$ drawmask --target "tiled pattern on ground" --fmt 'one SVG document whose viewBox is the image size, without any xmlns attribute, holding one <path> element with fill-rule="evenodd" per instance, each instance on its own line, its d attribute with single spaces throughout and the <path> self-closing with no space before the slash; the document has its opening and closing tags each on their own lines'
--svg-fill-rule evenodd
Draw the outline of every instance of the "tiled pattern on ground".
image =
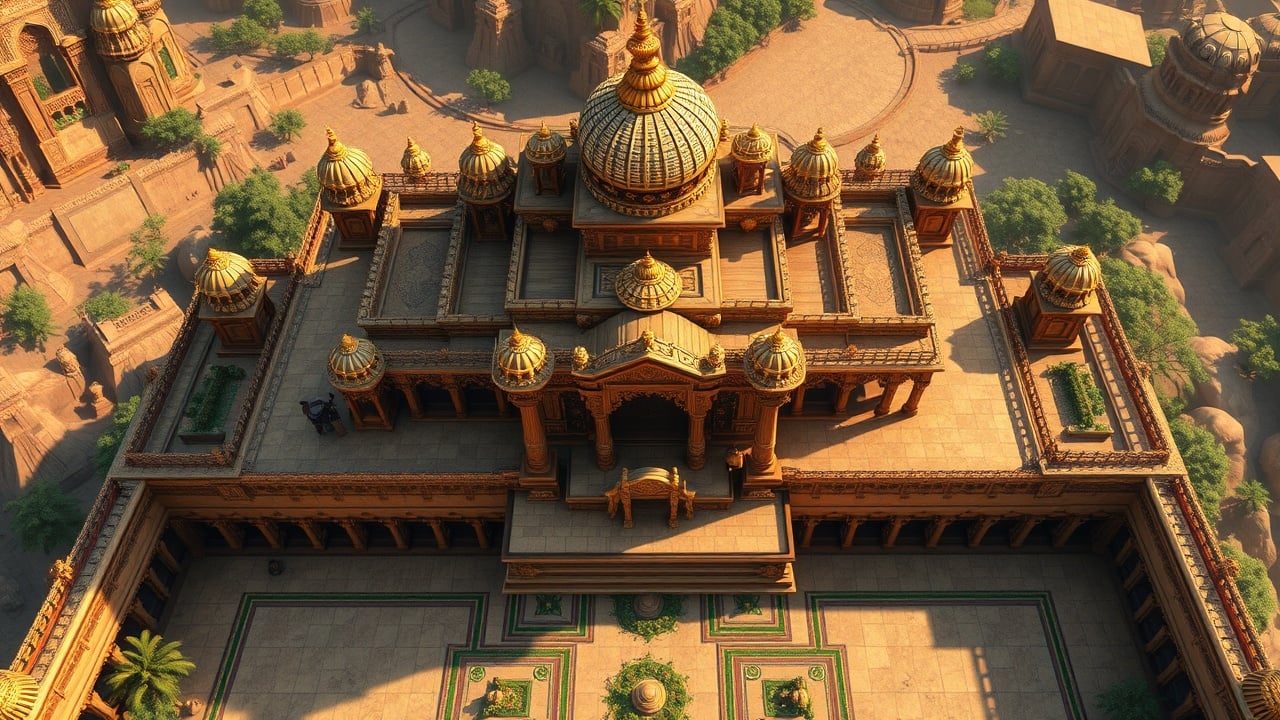
<svg viewBox="0 0 1280 720">
<path fill-rule="evenodd" d="M 210 558 L 199 561 L 185 581 L 164 635 L 181 641 L 198 668 L 185 687 L 188 694 L 210 700 L 211 719 L 472 718 L 493 678 L 529 682 L 532 718 L 593 718 L 603 716 L 603 684 L 624 662 L 648 654 L 689 676 L 690 717 L 761 718 L 766 687 L 803 676 L 819 718 L 1001 720 L 1076 718 L 1097 714 L 1096 695 L 1118 679 L 1142 675 L 1142 662 L 1109 565 L 1097 556 L 1056 554 L 805 556 L 796 564 L 801 593 L 779 599 L 763 596 L 687 598 L 676 631 L 646 642 L 618 630 L 611 598 L 502 597 L 500 561 L 492 556 L 410 557 L 285 557 L 286 573 L 270 578 L 261 558 Z"/>
</svg>

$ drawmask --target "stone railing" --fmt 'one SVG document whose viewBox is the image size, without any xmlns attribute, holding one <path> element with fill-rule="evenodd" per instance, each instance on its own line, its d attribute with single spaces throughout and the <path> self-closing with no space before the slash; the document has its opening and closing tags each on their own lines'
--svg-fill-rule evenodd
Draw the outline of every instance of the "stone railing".
<svg viewBox="0 0 1280 720">
<path fill-rule="evenodd" d="M 432 172 L 420 178 L 400 173 L 389 173 L 383 174 L 383 186 L 386 190 L 411 198 L 424 195 L 431 196 L 437 195 L 453 197 L 457 194 L 458 181 L 460 176 L 457 172 Z"/>
</svg>

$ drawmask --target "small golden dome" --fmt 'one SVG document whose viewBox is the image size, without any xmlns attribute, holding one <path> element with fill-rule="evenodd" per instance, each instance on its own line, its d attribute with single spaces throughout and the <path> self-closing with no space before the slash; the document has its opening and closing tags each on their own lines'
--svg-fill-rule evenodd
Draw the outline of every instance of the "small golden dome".
<svg viewBox="0 0 1280 720">
<path fill-rule="evenodd" d="M 96 0 L 90 11 L 90 26 L 95 38 L 95 47 L 99 55 L 108 60 L 125 61 L 136 59 L 151 45 L 151 34 L 146 25 L 141 23 L 139 13 L 130 0 Z"/>
<path fill-rule="evenodd" d="M 682 279 L 670 264 L 654 259 L 647 250 L 644 256 L 621 269 L 617 274 L 615 280 L 615 292 L 620 302 L 631 309 L 643 312 L 650 312 L 664 309 L 674 304 L 680 297 L 682 290 Z"/>
<path fill-rule="evenodd" d="M 924 154 L 910 180 L 911 186 L 917 193 L 932 201 L 940 203 L 953 203 L 961 197 L 972 174 L 972 157 L 963 144 L 964 127 L 957 127 L 951 140 L 944 145 L 932 148 Z"/>
<path fill-rule="evenodd" d="M 806 372 L 805 355 L 801 344 L 784 333 L 780 327 L 771 335 L 761 335 L 756 337 L 748 347 L 744 356 L 745 373 L 751 385 L 757 389 L 767 391 L 781 391 L 793 389 L 803 383 Z"/>
<path fill-rule="evenodd" d="M 458 161 L 460 176 L 458 187 L 459 196 L 465 201 L 480 203 L 492 202 L 507 196 L 515 183 L 515 174 L 503 147 L 487 138 L 478 124 L 473 122 L 473 141 L 461 154 Z"/>
<path fill-rule="evenodd" d="M 332 385 L 340 390 L 360 390 L 370 388 L 380 380 L 385 370 L 385 360 L 370 340 L 362 338 L 358 339 L 344 333 L 336 348 L 330 353 L 328 367 L 328 378 Z"/>
<path fill-rule="evenodd" d="M 340 207 L 349 207 L 357 205 L 376 195 L 381 187 L 381 176 L 375 172 L 369 156 L 359 149 L 349 148 L 339 141 L 332 128 L 326 128 L 328 147 L 317 164 L 317 176 L 322 189 L 322 196 L 328 203 Z"/>
<path fill-rule="evenodd" d="M 766 162 L 772 157 L 774 148 L 772 138 L 766 133 L 760 130 L 758 124 L 753 124 L 752 128 L 748 131 L 736 134 L 733 138 L 731 149 L 732 155 L 737 161 L 749 163 L 761 163 Z"/>
<path fill-rule="evenodd" d="M 1087 305 L 1097 287 L 1101 284 L 1102 274 L 1100 263 L 1088 246 L 1062 246 L 1049 255 L 1041 272 L 1036 276 L 1041 290 L 1046 298 L 1060 307 L 1077 309 Z"/>
<path fill-rule="evenodd" d="M 812 140 L 796 148 L 792 153 L 789 164 L 784 168 L 782 173 L 784 188 L 787 195 L 797 199 L 809 201 L 822 201 L 834 199 L 840 194 L 841 182 L 838 156 L 834 148 L 826 141 L 823 129 L 819 128 Z"/>
<path fill-rule="evenodd" d="M 505 342 L 500 344 L 495 353 L 491 373 L 494 381 L 500 388 L 510 391 L 532 391 L 541 388 L 549 379 L 552 373 L 554 364 L 554 356 L 548 352 L 543 342 L 537 337 L 520 332 L 518 328 L 514 328 Z"/>
<path fill-rule="evenodd" d="M 143 22 L 148 22 L 161 10 L 162 0 L 133 0 L 131 1 Z"/>
<path fill-rule="evenodd" d="M 567 148 L 564 138 L 557 132 L 549 130 L 544 121 L 539 130 L 528 138 L 525 148 L 525 154 L 531 164 L 538 165 L 549 165 L 563 161 L 567 152 Z"/>
<path fill-rule="evenodd" d="M 1280 59 L 1280 13 L 1273 12 L 1251 18 L 1248 22 L 1258 37 L 1262 60 L 1271 60 Z"/>
<path fill-rule="evenodd" d="M 420 147 L 410 136 L 407 140 L 407 145 L 401 160 L 402 171 L 409 176 L 417 178 L 425 177 L 431 169 L 431 160 L 429 154 Z"/>
<path fill-rule="evenodd" d="M 886 156 L 880 143 L 879 133 L 877 132 L 870 143 L 857 153 L 855 160 L 855 176 L 860 180 L 867 180 L 872 179 L 880 175 L 886 167 Z"/>
<path fill-rule="evenodd" d="M 1248 24 L 1236 17 L 1224 12 L 1218 12 L 1191 19 L 1181 37 L 1182 42 L 1194 57 L 1209 67 L 1213 73 L 1242 77 L 1247 76 L 1256 69 L 1261 58 L 1261 49 L 1254 31 Z"/>
<path fill-rule="evenodd" d="M 246 258 L 231 252 L 210 248 L 204 262 L 195 270 L 193 279 L 197 291 L 217 312 L 228 313 L 242 312 L 252 306 L 264 290 L 263 278 L 255 274 L 250 263 Z"/>
<path fill-rule="evenodd" d="M 1247 673 L 1241 683 L 1244 696 L 1250 712 L 1256 720 L 1280 720 L 1280 671 L 1273 669 L 1267 669 Z"/>
<path fill-rule="evenodd" d="M 661 682 L 653 678 L 645 678 L 636 684 L 630 694 L 630 698 L 633 708 L 642 716 L 648 717 L 657 714 L 665 705 L 667 701 L 667 691 Z"/>
<path fill-rule="evenodd" d="M 39 690 L 38 683 L 30 675 L 10 670 L 0 670 L 0 720 L 27 720 L 34 715 L 35 703 Z"/>
</svg>

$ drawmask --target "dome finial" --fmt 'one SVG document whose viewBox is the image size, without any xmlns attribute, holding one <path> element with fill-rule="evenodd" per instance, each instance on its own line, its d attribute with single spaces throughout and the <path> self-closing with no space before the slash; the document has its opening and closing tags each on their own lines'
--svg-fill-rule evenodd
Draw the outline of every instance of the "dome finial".
<svg viewBox="0 0 1280 720">
<path fill-rule="evenodd" d="M 473 140 L 470 147 L 472 152 L 477 155 L 481 155 L 485 153 L 489 150 L 491 143 L 485 136 L 481 127 L 477 122 L 473 122 L 472 133 L 473 131 Z"/>
<path fill-rule="evenodd" d="M 347 148 L 338 138 L 335 131 L 330 127 L 325 128 L 328 145 L 325 155 L 329 159 L 333 161 L 341 160 L 347 156 L 348 152 Z"/>
<path fill-rule="evenodd" d="M 550 138 L 551 133 L 544 119 L 543 120 L 537 133 L 539 137 L 545 139 Z"/>
<path fill-rule="evenodd" d="M 823 152 L 827 146 L 824 129 L 820 126 L 816 132 L 814 137 L 809 143 L 810 147 L 816 152 Z"/>
<path fill-rule="evenodd" d="M 626 43 L 627 50 L 632 56 L 630 65 L 616 90 L 619 99 L 624 107 L 636 113 L 650 113 L 661 109 L 667 105 L 674 95 L 674 87 L 670 81 L 667 68 L 658 57 L 661 49 L 660 39 L 653 33 L 642 0 L 637 1 L 637 16 L 633 33 Z"/>
<path fill-rule="evenodd" d="M 944 146 L 943 151 L 946 156 L 951 159 L 959 158 L 963 154 L 966 148 L 963 141 L 965 131 L 963 127 L 958 127 L 954 130 L 952 139 Z"/>
</svg>

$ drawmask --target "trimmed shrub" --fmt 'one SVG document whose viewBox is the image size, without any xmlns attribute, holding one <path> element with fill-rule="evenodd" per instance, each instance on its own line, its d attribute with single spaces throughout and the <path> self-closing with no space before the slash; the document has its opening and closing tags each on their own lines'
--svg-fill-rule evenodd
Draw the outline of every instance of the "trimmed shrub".
<svg viewBox="0 0 1280 720">
<path fill-rule="evenodd" d="M 112 426 L 97 439 L 95 453 L 95 467 L 99 474 L 104 475 L 109 471 L 122 441 L 137 410 L 140 398 L 136 395 L 118 404 L 114 410 Z"/>
<path fill-rule="evenodd" d="M 203 135 L 203 127 L 199 118 L 192 112 L 184 108 L 176 108 L 161 115 L 151 118 L 144 122 L 141 132 L 148 140 L 163 148 L 178 146 L 192 142 Z"/>
<path fill-rule="evenodd" d="M 264 27 L 248 17 L 241 17 L 233 21 L 229 27 L 224 28 L 216 24 L 211 26 L 209 30 L 211 43 L 219 53 L 250 53 L 267 45 L 270 39 L 270 32 Z"/>
<path fill-rule="evenodd" d="M 466 79 L 466 84 L 482 96 L 487 104 L 501 102 L 510 98 L 511 94 L 511 88 L 509 82 L 498 72 L 485 69 L 472 69 Z"/>
<path fill-rule="evenodd" d="M 976 76 L 976 67 L 970 63 L 962 62 L 957 62 L 955 69 L 955 78 L 957 82 L 964 84 L 972 81 Z"/>
<path fill-rule="evenodd" d="M 1171 205 L 1176 202 L 1181 193 L 1183 182 L 1180 171 L 1166 161 L 1161 160 L 1132 172 L 1128 182 L 1129 188 L 1142 198 Z"/>
<path fill-rule="evenodd" d="M 19 285 L 0 303 L 3 313 L 2 329 L 19 343 L 25 345 L 42 346 L 56 328 L 52 322 L 52 313 L 43 294 L 38 290 L 27 285 Z"/>
<path fill-rule="evenodd" d="M 1157 32 L 1148 32 L 1146 35 L 1146 41 L 1152 66 L 1155 67 L 1161 64 L 1167 52 L 1168 36 Z"/>
<path fill-rule="evenodd" d="M 985 46 L 983 61 L 992 80 L 1004 84 L 1012 84 L 1017 82 L 1021 75 L 1021 63 L 1019 54 L 1014 50 L 993 42 Z"/>
<path fill-rule="evenodd" d="M 1169 421 L 1170 431 L 1186 466 L 1188 477 L 1202 509 L 1211 524 L 1216 525 L 1221 516 L 1220 504 L 1227 492 L 1226 477 L 1230 464 L 1224 448 L 1210 432 L 1176 416 Z"/>
<path fill-rule="evenodd" d="M 1057 195 L 1068 215 L 1076 218 L 1082 210 L 1096 201 L 1097 186 L 1092 180 L 1085 176 L 1072 170 L 1067 170 L 1063 178 L 1058 181 L 1055 187 Z"/>
<path fill-rule="evenodd" d="M 133 306 L 131 302 L 117 292 L 113 291 L 107 291 L 93 296 L 83 304 L 83 310 L 92 322 L 100 322 L 121 317 L 129 312 Z"/>
<path fill-rule="evenodd" d="M 39 550 L 47 554 L 56 548 L 68 546 L 75 542 L 84 520 L 83 516 L 74 498 L 67 494 L 54 482 L 43 480 L 35 483 L 20 497 L 7 503 L 4 508 L 12 517 L 13 528 L 23 548 L 29 551 Z"/>
<path fill-rule="evenodd" d="M 1236 584 L 1255 627 L 1260 633 L 1269 629 L 1277 608 L 1276 602 L 1268 576 L 1266 567 L 1261 561 L 1242 552 L 1229 544 L 1224 543 L 1220 546 L 1224 555 L 1237 563 L 1239 570 L 1236 580 Z"/>
</svg>

